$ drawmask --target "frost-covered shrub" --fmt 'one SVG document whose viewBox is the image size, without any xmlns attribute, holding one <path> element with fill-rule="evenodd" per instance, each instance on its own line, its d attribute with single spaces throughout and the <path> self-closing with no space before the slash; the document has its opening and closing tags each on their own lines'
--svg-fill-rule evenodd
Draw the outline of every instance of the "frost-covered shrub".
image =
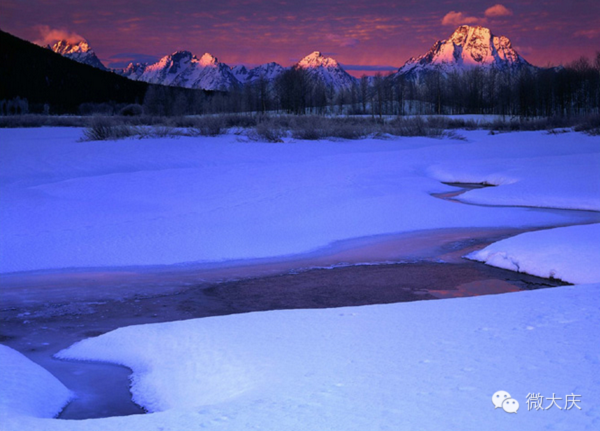
<svg viewBox="0 0 600 431">
<path fill-rule="evenodd" d="M 398 136 L 406 136 L 410 137 L 415 136 L 432 136 L 432 134 L 438 134 L 438 130 L 432 130 L 427 126 L 427 122 L 422 116 L 417 116 L 413 117 L 407 118 L 400 117 L 388 123 L 384 128 L 387 133 Z"/>
<path fill-rule="evenodd" d="M 168 137 L 172 137 L 180 135 L 173 127 L 167 126 L 155 126 L 154 128 L 153 126 L 151 133 L 152 137 L 157 137 L 161 138 Z"/>
<path fill-rule="evenodd" d="M 328 136 L 345 139 L 359 139 L 364 138 L 381 130 L 381 125 L 376 120 L 357 118 L 332 118 L 328 123 L 328 127 L 325 134 Z"/>
<path fill-rule="evenodd" d="M 133 126 L 118 124 L 117 122 L 106 117 L 100 117 L 93 120 L 92 125 L 84 130 L 82 140 L 86 141 L 107 140 L 114 140 L 139 135 L 140 133 L 139 129 Z"/>
<path fill-rule="evenodd" d="M 451 118 L 447 120 L 446 129 L 456 129 L 475 130 L 479 129 L 480 125 L 478 121 L 471 119 L 465 119 L 459 118 L 453 119 Z"/>
<path fill-rule="evenodd" d="M 429 116 L 426 120 L 426 124 L 427 128 L 442 129 L 442 130 L 450 128 L 449 127 L 449 121 L 447 118 L 439 116 Z"/>
<path fill-rule="evenodd" d="M 285 130 L 280 127 L 279 126 L 276 121 L 266 120 L 268 121 L 262 121 L 256 125 L 255 130 L 255 136 L 257 140 L 269 142 L 278 143 L 283 142 L 282 139 L 286 134 Z"/>
<path fill-rule="evenodd" d="M 194 134 L 205 136 L 217 136 L 223 134 L 226 128 L 225 119 L 223 116 L 203 116 L 195 119 L 194 125 L 192 129 Z"/>
<path fill-rule="evenodd" d="M 246 128 L 255 127 L 257 124 L 257 120 L 255 116 L 244 114 L 229 114 L 224 116 L 223 118 L 226 128 L 231 128 L 235 127 Z"/>
<path fill-rule="evenodd" d="M 464 140 L 464 137 L 453 131 L 446 130 L 447 124 L 446 120 L 435 117 L 425 118 L 421 116 L 405 118 L 401 117 L 394 120 L 385 125 L 384 129 L 387 133 L 398 136 L 415 137 L 447 138 Z"/>
<path fill-rule="evenodd" d="M 308 116 L 300 116 L 292 119 L 287 128 L 291 130 L 292 136 L 297 139 L 316 140 L 326 138 L 360 139 L 373 134 L 379 133 L 381 129 L 381 125 L 378 120 L 359 118 L 338 117 Z"/>
<path fill-rule="evenodd" d="M 574 128 L 574 130 L 586 133 L 593 136 L 597 136 L 600 135 L 600 114 L 593 115 L 587 116 L 580 120 L 580 121 Z"/>
<path fill-rule="evenodd" d="M 11 116 L 0 116 L 0 128 L 10 128 L 33 127 L 41 127 L 45 125 L 45 117 L 36 115 L 13 115 Z"/>
<path fill-rule="evenodd" d="M 292 135 L 295 139 L 310 140 L 317 140 L 326 137 L 323 124 L 326 120 L 326 118 L 314 116 L 297 116 L 294 120 L 291 126 Z"/>
</svg>

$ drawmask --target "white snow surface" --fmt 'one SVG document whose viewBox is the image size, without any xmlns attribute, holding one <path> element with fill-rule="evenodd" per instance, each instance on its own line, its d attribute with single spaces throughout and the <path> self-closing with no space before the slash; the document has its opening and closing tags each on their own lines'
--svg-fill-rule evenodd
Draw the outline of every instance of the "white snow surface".
<svg viewBox="0 0 600 431">
<path fill-rule="evenodd" d="M 555 140 L 551 135 L 546 136 L 539 142 L 548 142 L 558 152 L 554 155 L 529 153 L 524 145 L 519 155 L 516 145 L 524 144 L 524 140 L 533 138 L 531 134 L 513 134 L 512 139 L 514 146 L 507 146 L 504 154 L 494 155 L 463 165 L 463 169 L 457 170 L 455 161 L 447 162 L 432 167 L 430 173 L 444 182 L 464 182 L 487 183 L 498 187 L 473 190 L 457 198 L 464 202 L 487 205 L 507 205 L 577 209 L 598 211 L 600 207 L 600 151 L 591 147 L 587 149 L 579 147 L 582 152 L 575 154 L 568 154 L 572 150 L 562 147 L 569 145 L 579 138 L 579 134 L 569 134 L 568 138 Z M 589 140 L 597 142 L 598 138 Z"/>
<path fill-rule="evenodd" d="M 59 353 L 62 358 L 110 361 L 132 367 L 134 400 L 156 413 L 85 421 L 65 421 L 24 418 L 8 423 L 5 431 L 28 429 L 60 430 L 144 430 L 175 429 L 247 430 L 368 430 L 383 429 L 406 430 L 596 430 L 600 421 L 600 376 L 598 372 L 600 348 L 593 335 L 600 331 L 600 283 L 479 297 L 333 309 L 270 311 L 128 327 L 82 341 Z M 561 410 L 528 411 L 526 398 L 529 393 L 560 397 Z M 493 406 L 491 395 L 500 390 L 506 391 L 521 404 L 517 414 L 509 414 Z M 580 395 L 578 406 L 564 411 L 566 395 Z"/>
<path fill-rule="evenodd" d="M 0 272 L 71 268 L 174 264 L 274 257 L 314 251 L 338 241 L 361 237 L 442 228 L 530 226 L 555 226 L 573 222 L 568 214 L 519 208 L 502 208 L 460 204 L 431 197 L 431 193 L 456 190 L 440 181 L 489 182 L 500 186 L 471 191 L 459 197 L 465 202 L 600 210 L 600 185 L 597 180 L 600 154 L 597 138 L 577 133 L 547 135 L 538 131 L 489 136 L 485 131 L 461 132 L 469 141 L 424 138 L 370 139 L 355 141 L 290 141 L 278 145 L 250 141 L 232 134 L 214 138 L 140 139 L 81 143 L 82 130 L 64 128 L 0 129 L 0 196 Z"/>
<path fill-rule="evenodd" d="M 0 378 L 0 424 L 4 424 L 8 419 L 23 416 L 42 418 L 52 418 L 59 414 L 60 412 L 72 398 L 72 393 L 48 371 L 33 362 L 20 353 L 6 346 L 0 344 L 0 363 L 1 367 Z"/>
<path fill-rule="evenodd" d="M 332 309 L 271 311 L 126 327 L 78 343 L 58 353 L 59 358 L 113 362 L 132 368 L 132 397 L 151 414 L 77 421 L 51 419 L 69 399 L 70 393 L 50 375 L 15 351 L 0 345 L 1 430 L 87 431 L 136 430 L 416 430 L 597 430 L 600 424 L 600 345 L 594 336 L 600 332 L 600 284 L 595 274 L 591 284 L 477 297 Z M 310 250 L 338 240 L 369 235 L 448 227 L 546 226 L 571 222 L 572 216 L 552 211 L 459 204 L 432 197 L 431 193 L 455 190 L 439 181 L 488 182 L 499 186 L 467 192 L 461 200 L 497 205 L 523 203 L 522 192 L 527 191 L 526 204 L 600 210 L 594 166 L 598 167 L 598 139 L 574 133 L 554 136 L 536 132 L 490 136 L 483 132 L 464 132 L 468 142 L 420 138 L 408 139 L 263 144 L 234 137 L 77 142 L 81 131 L 69 129 L 1 129 L 0 134 L 0 225 L 1 271 L 84 266 L 139 265 L 280 255 Z M 554 268 L 556 278 L 580 276 L 596 265 L 598 224 L 527 233 L 492 245 L 499 252 L 514 252 L 520 267 L 529 264 L 529 254 L 538 249 L 559 250 L 561 257 L 539 254 L 531 259 L 532 268 Z M 516 415 L 493 408 L 492 393 L 504 389 L 521 405 Z M 554 393 L 562 409 L 528 410 L 527 394 L 544 395 L 547 408 Z M 579 395 L 578 407 L 564 410 L 567 395 Z"/>
<path fill-rule="evenodd" d="M 535 275 L 546 278 L 555 278 L 576 284 L 600 282 L 600 224 L 564 227 L 526 233 L 491 244 L 482 250 L 471 253 L 467 257 L 494 266 Z"/>
</svg>

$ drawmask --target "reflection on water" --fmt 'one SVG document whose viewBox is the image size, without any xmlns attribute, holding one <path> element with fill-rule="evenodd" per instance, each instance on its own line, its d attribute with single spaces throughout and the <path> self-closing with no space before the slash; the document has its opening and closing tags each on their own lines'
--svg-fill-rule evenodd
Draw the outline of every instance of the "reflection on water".
<svg viewBox="0 0 600 431">
<path fill-rule="evenodd" d="M 85 269 L 57 271 L 42 271 L 6 274 L 0 274 L 0 302 L 5 306 L 32 306 L 48 302 L 100 301 L 120 298 L 124 299 L 140 295 L 172 294 L 192 286 L 205 285 L 236 279 L 266 276 L 311 268 L 368 263 L 389 263 L 421 260 L 459 262 L 463 255 L 486 244 L 526 231 L 525 229 L 498 229 L 464 228 L 460 229 L 440 229 L 354 239 L 340 242 L 310 253 L 270 259 L 261 259 L 215 263 L 131 268 Z"/>
<path fill-rule="evenodd" d="M 454 290 L 438 290 L 429 292 L 438 299 L 449 298 L 476 296 L 502 293 L 515 292 L 523 290 L 511 283 L 503 280 L 495 279 L 488 279 L 486 280 L 480 280 L 456 285 Z"/>
<path fill-rule="evenodd" d="M 43 271 L 0 275 L 1 330 L 0 341 L 16 349 L 47 369 L 78 395 L 61 415 L 60 419 L 81 419 L 144 413 L 131 400 L 129 390 L 129 369 L 109 364 L 54 360 L 51 355 L 79 340 L 104 333 L 124 326 L 264 310 L 302 308 L 324 308 L 494 294 L 554 286 L 561 283 L 490 267 L 480 263 L 462 260 L 462 256 L 496 241 L 524 232 L 528 229 L 440 229 L 342 241 L 311 253 L 274 259 L 145 268 L 85 269 L 66 271 Z M 568 214 L 574 225 L 600 221 L 598 212 L 541 210 Z M 452 199 L 465 190 L 436 196 L 445 199 Z"/>
</svg>

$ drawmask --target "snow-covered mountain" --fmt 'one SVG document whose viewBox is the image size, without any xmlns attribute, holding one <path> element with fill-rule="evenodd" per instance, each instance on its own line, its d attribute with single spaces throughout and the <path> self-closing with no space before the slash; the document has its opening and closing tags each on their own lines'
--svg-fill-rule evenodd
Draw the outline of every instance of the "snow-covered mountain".
<svg viewBox="0 0 600 431">
<path fill-rule="evenodd" d="M 231 69 L 233 74 L 239 82 L 243 84 L 246 83 L 247 78 L 248 74 L 248 71 L 246 67 L 242 65 L 237 65 L 239 66 L 236 66 Z"/>
<path fill-rule="evenodd" d="M 229 66 L 219 62 L 217 58 L 207 52 L 199 58 L 188 51 L 178 51 L 170 55 L 166 56 L 153 64 L 131 64 L 123 70 L 122 75 L 131 79 L 150 83 L 199 89 L 227 91 L 239 86 L 239 82 Z"/>
<path fill-rule="evenodd" d="M 130 63 L 126 68 L 121 71 L 117 71 L 117 73 L 133 80 L 139 80 L 140 77 L 144 72 L 148 65 L 147 63 Z"/>
<path fill-rule="evenodd" d="M 279 64 L 274 62 L 270 62 L 256 67 L 250 70 L 246 78 L 246 83 L 253 83 L 257 81 L 262 78 L 268 82 L 273 82 L 285 69 Z"/>
<path fill-rule="evenodd" d="M 209 90 L 229 91 L 247 84 L 252 84 L 263 78 L 270 85 L 286 68 L 274 62 L 267 63 L 248 70 L 245 66 L 241 65 L 232 68 L 226 64 L 219 62 L 217 58 L 208 53 L 204 54 L 199 58 L 188 51 L 178 51 L 170 55 L 165 56 L 155 63 L 130 63 L 125 69 L 113 71 L 129 79 L 162 85 Z M 313 80 L 336 92 L 342 89 L 349 89 L 358 81 L 346 72 L 335 59 L 323 56 L 320 51 L 315 51 L 290 67 L 303 69 L 308 72 L 308 76 Z M 73 45 L 63 40 L 49 47 L 55 52 L 79 62 L 91 65 L 104 70 L 109 70 L 101 63 L 85 39 Z"/>
<path fill-rule="evenodd" d="M 463 25 L 457 28 L 448 40 L 438 40 L 426 54 L 409 59 L 398 71 L 396 75 L 402 75 L 406 77 L 417 77 L 421 74 L 436 70 L 445 73 L 460 72 L 477 67 L 500 70 L 517 70 L 524 67 L 535 67 L 530 64 L 514 50 L 510 41 L 506 36 L 494 36 L 489 29 L 484 27 Z"/>
<path fill-rule="evenodd" d="M 242 85 L 253 84 L 262 79 L 268 83 L 266 84 L 273 84 L 275 80 L 285 69 L 277 63 L 271 62 L 256 67 L 249 70 L 243 65 L 236 66 L 232 68 L 232 72 L 234 75 Z"/>
<path fill-rule="evenodd" d="M 337 61 L 330 57 L 325 57 L 319 51 L 315 51 L 302 59 L 292 67 L 300 68 L 306 70 L 311 78 L 319 81 L 327 87 L 337 91 L 350 88 L 358 81 L 350 75 L 341 67 Z"/>
<path fill-rule="evenodd" d="M 57 53 L 78 62 L 92 66 L 104 70 L 108 69 L 103 65 L 89 45 L 86 40 L 82 40 L 76 43 L 71 43 L 66 40 L 61 40 L 52 45 L 53 46 L 48 45 L 48 48 Z"/>
</svg>

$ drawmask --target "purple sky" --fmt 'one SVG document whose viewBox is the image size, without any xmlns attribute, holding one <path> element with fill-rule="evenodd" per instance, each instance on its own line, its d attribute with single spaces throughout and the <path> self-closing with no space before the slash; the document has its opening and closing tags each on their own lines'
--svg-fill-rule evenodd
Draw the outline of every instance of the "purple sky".
<svg viewBox="0 0 600 431">
<path fill-rule="evenodd" d="M 563 64 L 584 55 L 591 57 L 600 49 L 600 0 L 493 1 L 467 0 L 444 1 L 422 0 L 409 1 L 399 0 L 197 0 L 84 0 L 0 0 L 0 28 L 19 37 L 33 41 L 40 41 L 66 34 L 85 37 L 104 64 L 113 67 L 120 67 L 131 61 L 150 61 L 178 50 L 188 50 L 199 56 L 207 51 L 229 65 L 244 64 L 251 66 L 271 61 L 287 66 L 315 50 L 334 57 L 351 73 L 357 76 L 399 68 L 408 58 L 425 53 L 437 39 L 447 39 L 457 26 L 463 23 L 488 26 L 495 35 L 506 35 L 520 54 L 533 64 L 541 66 Z"/>
</svg>

